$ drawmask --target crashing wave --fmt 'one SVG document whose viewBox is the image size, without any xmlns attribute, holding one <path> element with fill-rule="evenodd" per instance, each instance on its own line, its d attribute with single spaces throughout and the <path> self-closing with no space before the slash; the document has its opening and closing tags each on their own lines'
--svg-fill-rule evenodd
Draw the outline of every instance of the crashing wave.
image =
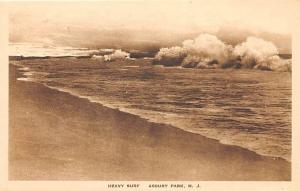
<svg viewBox="0 0 300 191">
<path fill-rule="evenodd" d="M 234 47 L 223 42 L 215 36 L 210 34 L 202 34 L 193 40 L 185 40 L 182 44 L 182 46 L 178 46 L 167 48 L 161 48 L 154 58 L 154 64 L 161 64 L 165 66 L 181 66 L 185 68 L 199 68 L 203 69 L 220 68 L 250 68 L 264 70 L 287 71 L 291 71 L 291 59 L 283 59 L 278 56 L 279 53 L 276 46 L 271 42 L 255 37 L 248 37 L 245 42 L 240 43 Z"/>
<path fill-rule="evenodd" d="M 112 61 L 121 60 L 131 59 L 130 56 L 130 54 L 126 52 L 119 49 L 117 51 L 116 49 L 113 53 L 106 55 L 95 55 L 91 58 L 93 59 L 95 59 L 102 60 L 108 62 Z"/>
</svg>

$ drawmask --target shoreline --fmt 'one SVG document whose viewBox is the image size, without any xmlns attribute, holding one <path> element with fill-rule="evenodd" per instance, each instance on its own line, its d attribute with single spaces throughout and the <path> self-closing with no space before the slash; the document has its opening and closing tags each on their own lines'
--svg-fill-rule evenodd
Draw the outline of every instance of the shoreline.
<svg viewBox="0 0 300 191">
<path fill-rule="evenodd" d="M 118 105 L 112 105 L 98 100 L 94 100 L 93 97 L 87 96 L 83 96 L 75 93 L 70 90 L 56 87 L 52 87 L 42 83 L 36 82 L 32 79 L 30 79 L 31 72 L 28 72 L 29 68 L 19 65 L 12 63 L 14 65 L 18 68 L 22 68 L 21 69 L 22 72 L 19 73 L 23 73 L 21 78 L 18 78 L 18 80 L 25 81 L 33 82 L 34 83 L 38 83 L 48 88 L 58 91 L 66 93 L 79 98 L 86 99 L 90 102 L 93 103 L 99 104 L 102 106 L 122 112 L 133 115 L 140 118 L 144 119 L 148 122 L 157 124 L 174 126 L 172 127 L 177 128 L 178 128 L 186 132 L 188 132 L 194 134 L 203 136 L 209 139 L 215 140 L 224 145 L 235 146 L 240 147 L 255 153 L 262 156 L 268 157 L 279 158 L 284 160 L 287 162 L 291 163 L 291 158 L 285 158 L 279 155 L 264 154 L 251 149 L 237 144 L 231 144 L 225 143 L 221 140 L 223 139 L 218 139 L 212 136 L 212 137 L 207 136 L 200 133 L 199 132 L 190 130 L 191 129 L 184 128 L 178 127 L 180 126 L 173 125 L 170 123 L 166 123 L 157 121 L 157 120 L 139 113 L 140 112 L 135 112 L 131 111 L 124 107 L 118 107 Z M 181 68 L 183 69 L 187 69 L 189 70 L 193 68 Z M 167 67 L 170 68 L 179 68 L 177 67 Z M 263 72 L 270 72 L 268 71 L 260 71 Z"/>
<path fill-rule="evenodd" d="M 10 151 L 9 178 L 14 180 L 155 180 L 291 180 L 291 163 L 281 158 L 263 156 L 247 149 L 232 145 L 225 145 L 216 140 L 205 137 L 201 135 L 188 132 L 172 126 L 150 122 L 138 116 L 113 109 L 91 102 L 86 98 L 80 98 L 65 92 L 61 91 L 33 82 L 15 80 L 21 76 L 14 65 L 10 64 Z"/>
<path fill-rule="evenodd" d="M 234 146 L 245 149 L 246 150 L 250 152 L 252 152 L 263 157 L 268 157 L 281 159 L 289 163 L 291 163 L 291 161 L 284 158 L 280 156 L 265 155 L 249 149 L 250 148 L 248 148 L 233 144 L 227 144 L 222 142 L 221 140 L 203 135 L 200 133 L 194 132 L 187 129 L 180 128 L 170 124 L 163 123 L 152 121 L 146 117 L 144 117 L 141 115 L 135 114 L 134 112 L 126 111 L 126 108 L 119 108 L 111 106 L 108 105 L 110 104 L 106 104 L 98 101 L 95 101 L 86 96 L 80 96 L 70 91 L 65 90 L 53 87 L 47 86 L 47 85 L 32 81 L 29 80 L 28 82 L 37 83 L 50 89 L 61 92 L 66 93 L 72 96 L 82 99 L 87 100 L 91 103 L 99 104 L 100 105 L 107 108 L 119 111 L 120 112 L 132 115 L 141 119 L 145 120 L 150 123 L 153 123 L 159 125 L 164 125 L 179 129 L 189 133 L 202 136 L 208 139 L 210 139 L 218 142 L 223 145 Z M 16 79 L 18 80 L 25 81 L 25 82 L 27 81 L 21 78 Z"/>
</svg>

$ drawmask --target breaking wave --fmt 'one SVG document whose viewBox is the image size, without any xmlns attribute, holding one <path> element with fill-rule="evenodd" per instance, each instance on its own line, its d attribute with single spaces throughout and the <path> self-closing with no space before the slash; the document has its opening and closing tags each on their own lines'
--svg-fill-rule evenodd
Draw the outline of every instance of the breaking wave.
<svg viewBox="0 0 300 191">
<path fill-rule="evenodd" d="M 119 49 L 117 50 L 116 50 L 112 53 L 107 55 L 103 55 L 102 57 L 102 55 L 98 56 L 99 55 L 95 55 L 91 58 L 96 59 L 107 61 L 111 61 L 122 60 L 130 59 L 130 54 L 127 52 L 123 51 Z"/>
<path fill-rule="evenodd" d="M 279 53 L 276 46 L 273 43 L 257 37 L 248 37 L 245 42 L 238 44 L 234 47 L 223 42 L 215 36 L 210 34 L 202 34 L 193 40 L 185 40 L 182 44 L 182 46 L 177 46 L 166 48 L 161 48 L 154 58 L 154 64 L 161 64 L 165 66 L 181 66 L 185 68 L 250 68 L 263 70 L 286 71 L 291 71 L 292 59 L 283 59 L 279 57 Z"/>
</svg>

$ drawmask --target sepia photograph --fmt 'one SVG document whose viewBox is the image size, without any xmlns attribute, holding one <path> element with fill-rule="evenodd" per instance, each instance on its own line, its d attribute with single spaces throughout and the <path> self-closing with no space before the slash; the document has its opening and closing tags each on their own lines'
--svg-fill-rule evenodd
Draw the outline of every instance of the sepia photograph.
<svg viewBox="0 0 300 191">
<path fill-rule="evenodd" d="M 266 1 L 250 0 L 190 1 L 132 1 L 10 2 L 7 6 L 9 11 L 8 20 L 9 99 L 8 106 L 8 180 L 13 181 L 234 181 L 292 181 L 292 91 L 293 37 L 292 30 L 295 10 L 300 1 Z M 117 184 L 107 184 L 108 188 L 123 187 Z M 152 187 L 165 188 L 163 184 L 156 183 Z M 176 185 L 183 188 L 187 185 Z"/>
</svg>

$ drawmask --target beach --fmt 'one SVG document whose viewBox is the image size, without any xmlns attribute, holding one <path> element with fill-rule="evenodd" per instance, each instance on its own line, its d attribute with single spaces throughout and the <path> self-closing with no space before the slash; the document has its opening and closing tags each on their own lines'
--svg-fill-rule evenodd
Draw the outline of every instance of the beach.
<svg viewBox="0 0 300 191">
<path fill-rule="evenodd" d="M 10 63 L 9 108 L 9 180 L 132 180 L 200 180 L 249 180 L 253 181 L 264 180 L 275 180 L 286 181 L 291 180 L 291 163 L 281 158 L 263 156 L 241 147 L 222 144 L 218 141 L 168 125 L 150 122 L 137 116 L 106 107 L 100 104 L 91 102 L 87 99 L 77 97 L 70 94 L 49 88 L 39 83 L 16 80 L 23 75 Z"/>
</svg>

